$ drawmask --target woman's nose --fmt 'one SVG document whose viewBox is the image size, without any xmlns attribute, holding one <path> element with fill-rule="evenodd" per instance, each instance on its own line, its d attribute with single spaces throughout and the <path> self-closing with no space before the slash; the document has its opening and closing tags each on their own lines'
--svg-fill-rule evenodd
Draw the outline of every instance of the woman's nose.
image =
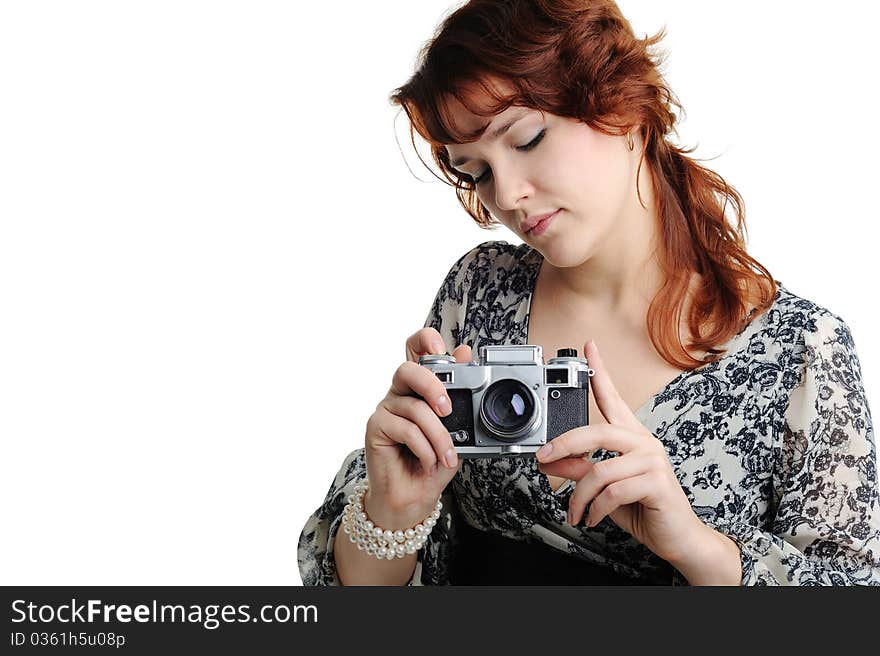
<svg viewBox="0 0 880 656">
<path fill-rule="evenodd" d="M 527 197 L 530 193 L 530 186 L 525 176 L 511 167 L 509 167 L 505 170 L 493 172 L 495 183 L 495 199 L 498 209 L 504 211 L 511 211 L 517 209 L 522 199 Z"/>
</svg>

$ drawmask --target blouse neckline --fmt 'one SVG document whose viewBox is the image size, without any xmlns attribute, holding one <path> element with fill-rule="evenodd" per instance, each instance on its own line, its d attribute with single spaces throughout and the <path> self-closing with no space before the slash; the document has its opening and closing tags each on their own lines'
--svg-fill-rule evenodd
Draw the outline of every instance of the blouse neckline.
<svg viewBox="0 0 880 656">
<path fill-rule="evenodd" d="M 683 371 L 646 400 L 644 404 L 633 412 L 638 417 L 649 415 L 653 411 L 656 399 L 688 378 L 718 368 L 726 360 L 733 357 L 744 348 L 747 348 L 748 340 L 738 349 L 730 349 L 736 341 L 741 340 L 746 333 L 752 333 L 756 331 L 759 324 L 766 321 L 767 311 L 750 320 L 736 335 L 720 346 L 726 351 L 718 360 L 708 361 L 701 365 L 692 369 Z M 538 276 L 544 259 L 542 254 L 537 250 L 526 244 L 529 250 L 524 259 L 529 271 L 527 293 L 521 298 L 526 310 L 521 332 L 519 336 L 519 344 L 525 344 L 528 338 L 529 323 L 531 315 L 531 306 Z M 781 282 L 776 281 L 778 289 L 774 304 L 779 298 L 780 293 L 784 289 Z"/>
</svg>

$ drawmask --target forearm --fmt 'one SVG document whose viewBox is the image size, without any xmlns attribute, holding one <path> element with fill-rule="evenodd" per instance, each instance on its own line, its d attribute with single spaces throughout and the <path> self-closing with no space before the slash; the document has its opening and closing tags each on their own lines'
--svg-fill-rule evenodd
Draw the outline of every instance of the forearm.
<svg viewBox="0 0 880 656">
<path fill-rule="evenodd" d="M 694 541 L 693 547 L 687 556 L 675 562 L 670 561 L 693 586 L 740 586 L 742 579 L 741 553 L 737 543 L 727 536 L 707 526 L 702 539 Z"/>
<path fill-rule="evenodd" d="M 417 554 L 408 554 L 402 558 L 395 558 L 391 561 L 384 559 L 380 560 L 359 549 L 341 529 L 336 536 L 334 543 L 333 552 L 338 576 L 341 584 L 347 586 L 373 585 L 378 586 L 398 586 L 407 584 L 412 577 L 417 563 Z"/>
<path fill-rule="evenodd" d="M 412 577 L 417 563 L 417 553 L 407 554 L 400 558 L 396 557 L 390 560 L 377 558 L 358 548 L 341 529 L 334 540 L 334 551 L 338 576 L 342 585 L 406 585 Z M 423 521 L 428 512 L 421 508 L 412 508 L 405 512 L 399 513 L 391 512 L 380 502 L 375 505 L 368 490 L 363 498 L 364 512 L 379 526 L 388 527 L 392 531 L 400 527 L 411 527 Z"/>
</svg>

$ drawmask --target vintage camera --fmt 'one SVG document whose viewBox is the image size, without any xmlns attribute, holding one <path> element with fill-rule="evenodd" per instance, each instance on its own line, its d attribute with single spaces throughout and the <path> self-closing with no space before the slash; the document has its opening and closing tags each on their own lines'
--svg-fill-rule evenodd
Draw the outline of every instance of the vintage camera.
<svg viewBox="0 0 880 656">
<path fill-rule="evenodd" d="M 593 374 L 586 359 L 577 357 L 577 349 L 559 349 L 557 356 L 544 365 L 542 347 L 531 345 L 481 346 L 478 361 L 457 364 L 451 355 L 428 355 L 420 357 L 419 364 L 432 370 L 444 384 L 452 404 L 452 414 L 439 418 L 450 434 L 458 454 L 463 458 L 494 457 L 519 457 L 534 453 L 545 443 L 574 428 L 588 425 L 589 379 Z"/>
</svg>

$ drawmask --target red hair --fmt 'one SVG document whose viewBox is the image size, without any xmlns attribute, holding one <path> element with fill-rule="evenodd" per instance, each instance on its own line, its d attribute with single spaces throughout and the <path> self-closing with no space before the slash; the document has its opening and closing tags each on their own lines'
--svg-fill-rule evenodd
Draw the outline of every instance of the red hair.
<svg viewBox="0 0 880 656">
<path fill-rule="evenodd" d="M 490 117 L 516 104 L 579 120 L 609 136 L 622 136 L 638 125 L 643 145 L 639 167 L 645 162 L 650 167 L 661 239 L 658 258 L 665 279 L 647 311 L 647 327 L 651 342 L 666 362 L 686 370 L 705 363 L 691 356 L 688 349 L 707 353 L 710 360 L 724 353 L 717 348 L 737 334 L 754 314 L 768 310 L 778 291 L 771 273 L 745 251 L 745 206 L 739 193 L 718 175 L 685 154 L 693 152 L 668 143 L 665 135 L 675 131 L 673 107 L 683 110 L 659 72 L 662 56 L 655 57 L 648 51 L 665 37 L 665 28 L 654 36 L 639 40 L 613 0 L 472 0 L 447 17 L 420 53 L 418 68 L 408 82 L 393 92 L 391 103 L 402 106 L 409 118 L 414 149 L 416 132 L 431 145 L 432 156 L 468 214 L 483 228 L 489 229 L 498 224 L 479 200 L 472 178 L 453 169 L 445 145 L 476 142 L 489 124 L 475 132 L 459 133 L 446 102 L 453 96 L 473 114 Z M 686 321 L 692 338 L 686 349 L 679 330 L 692 272 L 702 275 L 702 285 L 694 291 Z M 733 223 L 724 215 L 729 201 L 733 211 Z M 503 81 L 509 89 L 502 92 L 492 81 Z"/>
</svg>

